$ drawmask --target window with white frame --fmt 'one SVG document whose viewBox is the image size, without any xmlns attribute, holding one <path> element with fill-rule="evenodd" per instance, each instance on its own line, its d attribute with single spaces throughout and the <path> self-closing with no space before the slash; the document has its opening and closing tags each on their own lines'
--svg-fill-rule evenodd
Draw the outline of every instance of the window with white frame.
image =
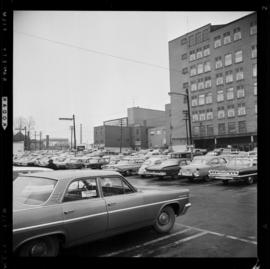
<svg viewBox="0 0 270 269">
<path fill-rule="evenodd" d="M 241 31 L 240 27 L 238 27 L 234 29 L 234 41 L 239 40 L 243 37 L 241 35 Z"/>
<path fill-rule="evenodd" d="M 221 37 L 220 36 L 216 36 L 214 39 L 214 48 L 217 48 L 221 46 Z"/>
<path fill-rule="evenodd" d="M 192 50 L 191 52 L 190 50 L 189 61 L 193 61 L 197 59 L 196 58 L 195 50 Z"/>
<path fill-rule="evenodd" d="M 245 97 L 245 93 L 244 86 L 243 85 L 239 85 L 238 87 L 237 85 L 237 98 L 241 98 Z"/>
<path fill-rule="evenodd" d="M 220 56 L 218 57 L 216 57 L 215 60 L 215 68 L 217 69 L 222 68 L 223 64 L 222 63 L 222 57 Z"/>
<path fill-rule="evenodd" d="M 246 113 L 245 104 L 244 103 L 240 103 L 239 105 L 238 103 L 238 116 L 245 115 Z"/>
<path fill-rule="evenodd" d="M 233 86 L 232 88 L 228 88 L 227 91 L 227 100 L 231 100 L 234 99 L 234 91 Z"/>
<path fill-rule="evenodd" d="M 204 49 L 203 54 L 205 58 L 207 56 L 210 55 L 210 47 L 211 46 L 208 45 L 204 46 Z"/>
<path fill-rule="evenodd" d="M 230 32 L 225 32 L 227 33 L 224 33 L 223 37 L 223 41 L 224 45 L 225 45 L 231 42 L 231 37 Z"/>
<path fill-rule="evenodd" d="M 197 106 L 198 104 L 197 96 L 192 96 L 191 106 L 192 105 L 193 106 Z"/>
<path fill-rule="evenodd" d="M 253 86 L 254 84 L 254 89 L 253 87 L 254 91 L 254 95 L 257 95 L 257 82 L 254 82 Z"/>
<path fill-rule="evenodd" d="M 211 77 L 206 77 L 205 80 L 205 88 L 211 88 Z"/>
<path fill-rule="evenodd" d="M 211 104 L 212 102 L 212 93 L 210 92 L 211 93 L 207 93 L 206 96 L 206 104 Z"/>
<path fill-rule="evenodd" d="M 225 73 L 225 81 L 226 83 L 230 83 L 233 82 L 233 71 L 231 70 L 227 71 Z"/>
<path fill-rule="evenodd" d="M 235 63 L 238 63 L 243 61 L 243 55 L 242 50 L 238 50 L 240 51 L 236 51 L 235 54 Z"/>
<path fill-rule="evenodd" d="M 222 85 L 223 83 L 223 74 L 221 73 L 217 74 L 216 75 L 216 85 Z"/>
<path fill-rule="evenodd" d="M 205 112 L 204 111 L 200 111 L 199 118 L 200 121 L 204 121 L 205 119 Z"/>
<path fill-rule="evenodd" d="M 218 119 L 226 118 L 225 117 L 225 111 L 223 105 L 222 107 L 218 107 L 218 115 L 217 113 Z"/>
<path fill-rule="evenodd" d="M 252 75 L 253 77 L 257 77 L 257 63 L 256 63 L 252 65 Z"/>
<path fill-rule="evenodd" d="M 205 79 L 202 78 L 198 79 L 198 90 L 204 89 L 204 80 Z"/>
<path fill-rule="evenodd" d="M 199 100 L 198 104 L 200 105 L 204 105 L 205 103 L 205 95 L 199 95 Z"/>
<path fill-rule="evenodd" d="M 181 58 L 182 60 L 186 60 L 187 58 L 187 53 L 183 53 L 185 54 L 182 54 Z"/>
<path fill-rule="evenodd" d="M 251 48 L 251 58 L 257 58 L 257 45 L 253 45 Z"/>
<path fill-rule="evenodd" d="M 197 71 L 196 66 L 191 66 L 190 69 L 190 76 L 192 76 L 196 75 Z"/>
<path fill-rule="evenodd" d="M 199 59 L 203 57 L 203 53 L 202 48 L 198 48 L 197 50 L 197 54 L 196 55 L 197 59 Z"/>
<path fill-rule="evenodd" d="M 224 101 L 224 94 L 223 90 L 219 90 L 221 91 L 217 91 L 217 102 L 221 102 Z"/>
<path fill-rule="evenodd" d="M 232 64 L 232 54 L 230 53 L 231 54 L 226 54 L 225 57 L 225 66 L 228 66 Z"/>
<path fill-rule="evenodd" d="M 243 80 L 244 78 L 244 76 L 243 67 L 239 68 L 237 68 L 236 71 L 236 81 Z"/>
<path fill-rule="evenodd" d="M 211 70 L 211 66 L 210 61 L 208 61 L 204 63 L 204 72 L 212 71 Z"/>
<path fill-rule="evenodd" d="M 203 73 L 203 64 L 201 63 L 197 65 L 197 74 L 199 74 Z"/>
<path fill-rule="evenodd" d="M 213 118 L 213 113 L 212 109 L 207 109 L 206 116 L 207 120 L 212 120 Z"/>
<path fill-rule="evenodd" d="M 192 117 L 192 121 L 195 122 L 199 120 L 198 113 L 197 112 L 193 112 Z"/>
<path fill-rule="evenodd" d="M 191 91 L 196 91 L 197 89 L 197 85 L 196 81 L 192 81 L 191 84 Z"/>
<path fill-rule="evenodd" d="M 257 113 L 257 103 L 255 103 L 254 107 L 254 111 L 256 115 Z"/>
<path fill-rule="evenodd" d="M 235 110 L 234 105 L 228 105 L 227 108 L 227 116 L 230 117 L 234 117 L 235 115 Z"/>
<path fill-rule="evenodd" d="M 250 25 L 250 35 L 258 34 L 257 33 L 257 22 L 251 22 Z"/>
</svg>

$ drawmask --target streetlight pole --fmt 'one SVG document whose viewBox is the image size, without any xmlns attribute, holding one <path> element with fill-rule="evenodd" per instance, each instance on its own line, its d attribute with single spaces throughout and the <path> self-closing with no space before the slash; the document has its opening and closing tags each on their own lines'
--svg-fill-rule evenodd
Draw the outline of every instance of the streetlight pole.
<svg viewBox="0 0 270 269">
<path fill-rule="evenodd" d="M 76 151 L 76 132 L 75 119 L 75 115 L 73 114 L 72 118 L 59 118 L 59 120 L 66 120 L 73 121 L 73 125 L 74 137 L 74 148 Z"/>
</svg>

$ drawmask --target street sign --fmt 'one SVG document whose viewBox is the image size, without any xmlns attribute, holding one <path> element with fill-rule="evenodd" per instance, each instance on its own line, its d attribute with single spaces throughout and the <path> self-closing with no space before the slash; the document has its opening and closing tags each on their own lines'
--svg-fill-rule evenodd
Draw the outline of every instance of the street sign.
<svg viewBox="0 0 270 269">
<path fill-rule="evenodd" d="M 77 151 L 81 151 L 85 150 L 85 146 L 83 145 L 81 146 L 77 146 Z"/>
</svg>

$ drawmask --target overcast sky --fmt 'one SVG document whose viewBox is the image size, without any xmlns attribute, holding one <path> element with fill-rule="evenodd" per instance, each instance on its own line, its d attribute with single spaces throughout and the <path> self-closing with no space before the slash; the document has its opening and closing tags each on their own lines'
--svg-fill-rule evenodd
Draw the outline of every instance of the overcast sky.
<svg viewBox="0 0 270 269">
<path fill-rule="evenodd" d="M 75 113 L 77 129 L 77 139 L 79 143 L 79 124 L 83 126 L 82 138 L 84 143 L 93 143 L 93 126 L 103 125 L 103 121 L 127 116 L 127 108 L 137 106 L 153 109 L 165 110 L 165 104 L 170 102 L 168 94 L 170 88 L 169 75 L 168 41 L 209 23 L 214 24 L 224 24 L 244 16 L 252 12 L 135 12 L 87 11 L 14 11 L 13 94 L 14 117 L 33 117 L 36 123 L 35 128 L 37 132 L 42 131 L 43 137 L 47 134 L 54 138 L 70 138 L 69 121 L 59 121 L 58 117 L 71 117 Z"/>
</svg>

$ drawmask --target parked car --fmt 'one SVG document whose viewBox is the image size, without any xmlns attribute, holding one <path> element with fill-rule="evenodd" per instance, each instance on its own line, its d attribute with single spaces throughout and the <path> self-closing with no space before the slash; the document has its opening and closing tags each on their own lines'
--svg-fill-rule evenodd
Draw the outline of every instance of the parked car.
<svg viewBox="0 0 270 269">
<path fill-rule="evenodd" d="M 197 156 L 193 158 L 192 162 L 188 165 L 182 168 L 179 172 L 179 176 L 188 178 L 190 181 L 194 181 L 200 179 L 204 179 L 205 181 L 209 181 L 208 173 L 211 168 L 215 168 L 219 167 L 224 168 L 227 163 L 227 159 L 223 157 L 219 156 L 209 156 L 203 155 L 205 156 Z"/>
<path fill-rule="evenodd" d="M 53 171 L 52 169 L 40 167 L 21 167 L 13 166 L 13 180 L 14 180 L 20 175 L 24 174 L 28 174 L 38 172 L 49 171 Z"/>
<path fill-rule="evenodd" d="M 146 169 L 147 174 L 152 176 L 156 176 L 160 179 L 162 179 L 165 177 L 169 177 L 167 176 L 174 178 L 178 178 L 178 175 L 179 171 L 182 167 L 187 165 L 190 161 L 187 159 L 169 158 L 170 159 L 163 160 L 160 164 L 156 164 L 148 167 Z"/>
<path fill-rule="evenodd" d="M 84 166 L 83 162 L 81 158 L 79 158 L 73 157 L 75 158 L 71 158 L 67 161 L 65 167 L 66 165 L 66 169 L 82 169 Z"/>
<path fill-rule="evenodd" d="M 16 255 L 23 256 L 57 256 L 61 247 L 68 247 L 81 244 L 147 226 L 153 226 L 158 233 L 169 233 L 174 225 L 176 216 L 184 215 L 190 206 L 188 189 L 138 189 L 133 186 L 117 172 L 100 170 L 85 169 L 83 170 L 66 170 L 36 173 L 19 177 L 13 181 L 13 250 Z"/>
<path fill-rule="evenodd" d="M 101 169 L 102 166 L 108 164 L 110 159 L 111 158 L 97 157 L 91 157 L 84 161 L 84 167 L 86 168 L 97 169 Z"/>
<path fill-rule="evenodd" d="M 146 172 L 146 168 L 151 167 L 149 166 L 161 164 L 162 161 L 168 158 L 168 156 L 164 155 L 155 155 L 146 160 L 144 162 L 141 166 L 138 171 L 138 176 L 139 174 L 142 178 L 148 175 L 149 175 L 147 171 Z"/>
<path fill-rule="evenodd" d="M 116 164 L 114 165 L 110 165 L 101 169 L 106 170 L 110 170 L 118 172 L 121 174 L 125 176 L 128 176 L 133 174 L 137 174 L 139 169 L 143 163 L 144 161 L 144 159 L 129 158 L 125 158 L 121 160 Z"/>
<path fill-rule="evenodd" d="M 57 169 L 67 169 L 67 163 L 69 162 L 70 158 L 68 157 L 60 157 L 53 159 L 54 164 L 57 166 Z"/>
<path fill-rule="evenodd" d="M 225 167 L 221 168 L 218 168 L 209 170 L 209 177 L 215 179 L 221 179 L 224 184 L 228 184 L 230 180 L 231 181 L 243 181 L 247 183 L 248 184 L 253 184 L 257 179 L 257 157 L 240 157 L 236 156 L 238 157 L 231 158 Z"/>
</svg>

